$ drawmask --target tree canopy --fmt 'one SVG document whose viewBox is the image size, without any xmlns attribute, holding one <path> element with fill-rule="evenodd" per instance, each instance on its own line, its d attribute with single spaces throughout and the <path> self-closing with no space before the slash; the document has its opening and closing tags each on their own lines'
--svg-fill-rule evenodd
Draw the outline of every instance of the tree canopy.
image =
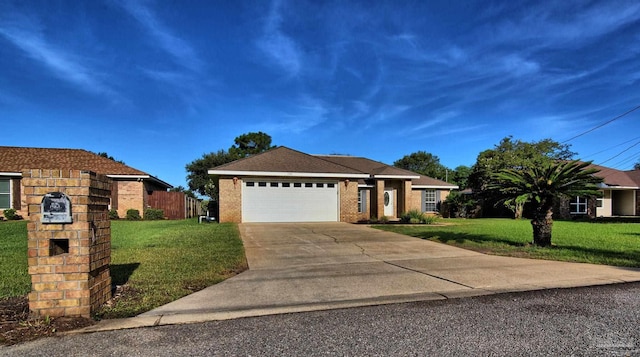
<svg viewBox="0 0 640 357">
<path fill-rule="evenodd" d="M 116 160 L 114 157 L 109 155 L 105 152 L 99 152 L 94 154 L 114 161 L 123 164 L 125 164 L 124 161 L 120 160 Z"/>
<path fill-rule="evenodd" d="M 274 147 L 271 144 L 271 136 L 262 132 L 250 132 L 239 136 L 234 139 L 234 144 L 227 150 L 219 150 L 215 152 L 208 153 L 186 165 L 187 179 L 189 190 L 196 192 L 201 195 L 213 198 L 217 197 L 217 189 L 214 182 L 208 173 L 209 169 L 246 157 L 266 151 Z"/>
<path fill-rule="evenodd" d="M 438 156 L 433 155 L 424 151 L 418 151 L 404 157 L 394 162 L 393 166 L 415 172 L 423 175 L 443 180 L 446 178 L 448 169 L 440 163 Z"/>
<path fill-rule="evenodd" d="M 535 142 L 527 142 L 515 140 L 510 136 L 502 139 L 493 149 L 485 150 L 479 154 L 468 178 L 468 184 L 473 190 L 477 197 L 484 200 L 484 210 L 497 206 L 499 202 L 506 203 L 506 207 L 513 211 L 518 219 L 522 213 L 524 203 L 520 200 L 504 200 L 503 194 L 492 188 L 491 184 L 496 173 L 506 169 L 516 170 L 543 167 L 559 160 L 571 160 L 576 153 L 570 152 L 570 145 L 562 144 L 550 139 L 545 139 Z"/>
</svg>

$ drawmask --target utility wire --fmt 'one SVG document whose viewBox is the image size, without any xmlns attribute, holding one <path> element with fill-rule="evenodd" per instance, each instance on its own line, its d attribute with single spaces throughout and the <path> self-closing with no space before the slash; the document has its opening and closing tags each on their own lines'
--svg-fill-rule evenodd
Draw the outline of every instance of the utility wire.
<svg viewBox="0 0 640 357">
<path fill-rule="evenodd" d="M 631 113 L 636 110 L 640 109 L 640 105 L 639 105 L 634 108 L 626 112 L 595 127 L 562 142 L 562 144 L 563 144 L 596 130 L 606 125 L 627 115 Z"/>
<path fill-rule="evenodd" d="M 599 151 L 595 153 L 590 154 L 585 156 L 582 156 L 582 159 L 586 159 L 590 157 L 592 157 L 610 150 L 621 146 L 629 143 L 636 140 L 640 139 L 640 137 L 636 137 L 634 138 L 629 140 L 605 149 Z"/>
<path fill-rule="evenodd" d="M 603 166 L 601 165 L 621 155 L 625 152 L 629 150 L 639 144 L 640 144 L 640 140 L 629 147 L 619 153 L 608 159 L 598 164 L 598 165 Z"/>
</svg>

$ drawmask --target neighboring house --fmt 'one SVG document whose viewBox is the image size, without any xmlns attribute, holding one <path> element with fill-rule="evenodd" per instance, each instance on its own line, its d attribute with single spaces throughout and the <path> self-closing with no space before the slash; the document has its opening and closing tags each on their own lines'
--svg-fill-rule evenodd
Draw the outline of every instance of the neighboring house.
<svg viewBox="0 0 640 357">
<path fill-rule="evenodd" d="M 320 222 L 327 221 L 356 222 L 385 216 L 395 220 L 404 212 L 414 209 L 432 213 L 438 212 L 439 207 L 450 191 L 459 187 L 448 183 L 361 157 L 330 155 L 309 155 L 283 146 L 265 152 L 210 169 L 208 173 L 217 178 L 219 193 L 219 222 Z"/>
<path fill-rule="evenodd" d="M 136 209 L 142 214 L 148 206 L 148 197 L 154 191 L 166 191 L 171 185 L 159 179 L 144 172 L 115 161 L 81 149 L 63 149 L 12 147 L 0 146 L 0 211 L 10 208 L 14 208 L 24 217 L 28 216 L 25 196 L 20 185 L 22 170 L 31 169 L 62 169 L 85 170 L 108 176 L 113 180 L 110 208 L 117 210 L 120 217 L 125 217 L 127 209 Z"/>
<path fill-rule="evenodd" d="M 601 170 L 595 175 L 604 179 L 604 183 L 600 184 L 602 196 L 598 198 L 574 197 L 570 200 L 566 200 L 560 203 L 558 210 L 558 215 L 562 218 L 597 217 L 640 216 L 640 170 L 624 171 L 614 169 L 596 165 L 591 165 L 591 167 Z"/>
</svg>

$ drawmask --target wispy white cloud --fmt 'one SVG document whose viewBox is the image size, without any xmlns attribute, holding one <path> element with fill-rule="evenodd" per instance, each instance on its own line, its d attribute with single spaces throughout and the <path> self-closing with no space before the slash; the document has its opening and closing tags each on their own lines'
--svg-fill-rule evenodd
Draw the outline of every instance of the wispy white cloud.
<svg viewBox="0 0 640 357">
<path fill-rule="evenodd" d="M 637 21 L 640 16 L 640 3 L 607 1 L 590 4 L 581 1 L 575 2 L 565 1 L 567 2 L 539 3 L 538 7 L 529 8 L 527 12 L 521 17 L 504 20 L 497 26 L 497 31 L 487 40 L 494 41 L 512 41 L 538 40 L 541 45 L 562 46 L 575 46 L 613 32 L 633 22 Z M 576 7 L 582 8 L 576 12 Z"/>
<path fill-rule="evenodd" d="M 170 55 L 175 59 L 177 64 L 197 72 L 201 69 L 202 63 L 195 50 L 191 47 L 189 43 L 177 35 L 167 26 L 161 22 L 151 8 L 141 1 L 132 1 L 124 0 L 116 2 L 128 13 L 139 22 L 141 26 L 145 29 L 164 51 Z"/>
<path fill-rule="evenodd" d="M 3 18 L 0 24 L 0 34 L 15 46 L 19 48 L 31 58 L 40 63 L 50 70 L 54 76 L 77 86 L 82 90 L 96 94 L 116 95 L 100 78 L 95 75 L 98 71 L 85 65 L 82 57 L 70 49 L 64 48 L 48 41 L 38 20 L 15 12 L 10 20 Z"/>
<path fill-rule="evenodd" d="M 294 100 L 294 105 L 289 109 L 275 114 L 275 117 L 267 118 L 267 120 L 257 124 L 260 130 L 277 133 L 287 133 L 300 134 L 326 121 L 331 110 L 322 100 L 306 95 L 302 95 Z"/>
<path fill-rule="evenodd" d="M 297 76 L 301 70 L 302 66 L 302 55 L 298 45 L 294 39 L 283 32 L 281 26 L 283 19 L 280 12 L 281 2 L 278 0 L 272 2 L 269 13 L 266 18 L 262 36 L 257 40 L 257 47 L 276 65 L 282 69 L 290 76 Z"/>
</svg>

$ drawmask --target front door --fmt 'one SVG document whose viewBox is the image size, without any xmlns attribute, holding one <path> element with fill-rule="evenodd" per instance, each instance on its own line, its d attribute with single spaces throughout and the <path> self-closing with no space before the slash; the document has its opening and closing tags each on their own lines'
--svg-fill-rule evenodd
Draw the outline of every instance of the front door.
<svg viewBox="0 0 640 357">
<path fill-rule="evenodd" d="M 393 190 L 385 190 L 384 192 L 384 196 L 383 200 L 384 204 L 384 211 L 383 209 L 384 216 L 391 217 L 395 217 L 394 202 Z"/>
</svg>

